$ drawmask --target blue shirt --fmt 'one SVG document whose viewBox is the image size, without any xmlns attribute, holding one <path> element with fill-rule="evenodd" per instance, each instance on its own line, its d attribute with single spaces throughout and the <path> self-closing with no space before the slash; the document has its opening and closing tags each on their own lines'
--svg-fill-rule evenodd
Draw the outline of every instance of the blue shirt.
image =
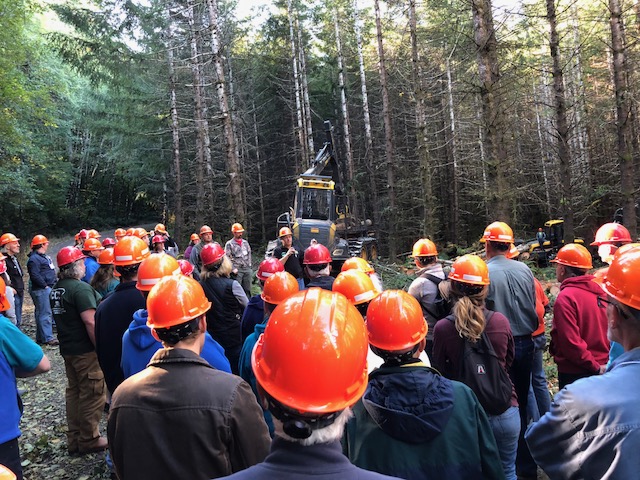
<svg viewBox="0 0 640 480">
<path fill-rule="evenodd" d="M 85 259 L 85 267 L 86 271 L 85 275 L 81 280 L 87 283 L 89 283 L 97 270 L 100 266 L 95 258 L 91 256 L 87 256 Z"/>
<path fill-rule="evenodd" d="M 19 422 L 21 415 L 17 398 L 17 389 L 15 371 L 17 369 L 26 372 L 32 371 L 38 366 L 44 355 L 40 347 L 23 333 L 4 316 L 0 313 L 0 444 L 14 439 L 20 436 Z"/>
</svg>

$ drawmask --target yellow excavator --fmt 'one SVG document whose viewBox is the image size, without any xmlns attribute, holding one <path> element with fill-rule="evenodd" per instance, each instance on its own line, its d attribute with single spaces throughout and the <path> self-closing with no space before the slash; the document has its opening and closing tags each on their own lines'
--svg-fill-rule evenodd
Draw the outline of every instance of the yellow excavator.
<svg viewBox="0 0 640 480">
<path fill-rule="evenodd" d="M 294 206 L 277 218 L 277 230 L 285 226 L 291 228 L 294 237 L 306 250 L 312 239 L 328 247 L 333 259 L 333 270 L 338 271 L 347 258 L 356 256 L 371 260 L 377 259 L 377 240 L 370 220 L 360 221 L 354 218 L 350 212 L 349 203 L 341 178 L 340 166 L 334 149 L 333 128 L 330 121 L 324 121 L 326 141 L 311 163 L 310 167 L 297 178 Z M 277 239 L 269 242 L 267 249 L 267 256 L 277 246 Z"/>
<path fill-rule="evenodd" d="M 549 260 L 553 259 L 558 251 L 564 244 L 564 220 L 560 219 L 553 219 L 545 222 L 543 231 L 544 235 L 543 241 L 541 246 L 539 239 L 529 242 L 528 247 L 529 258 L 533 259 L 541 266 L 545 266 Z M 584 239 L 576 237 L 573 243 L 584 244 Z"/>
</svg>

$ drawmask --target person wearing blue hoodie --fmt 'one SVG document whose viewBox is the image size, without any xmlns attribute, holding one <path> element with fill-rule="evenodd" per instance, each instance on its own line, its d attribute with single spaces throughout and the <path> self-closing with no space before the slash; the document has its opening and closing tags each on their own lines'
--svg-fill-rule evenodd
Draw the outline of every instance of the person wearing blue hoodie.
<svg viewBox="0 0 640 480">
<path fill-rule="evenodd" d="M 447 379 L 417 358 L 425 347 L 427 328 L 420 305 L 416 299 L 404 291 L 388 289 L 372 301 L 367 312 L 367 327 L 371 349 L 384 360 L 384 364 L 369 374 L 369 382 L 363 398 L 353 407 L 354 417 L 348 422 L 343 441 L 344 452 L 355 466 L 406 479 L 433 479 L 462 480 L 501 479 L 505 478 L 493 433 L 485 412 L 470 388 L 461 383 Z"/>
<path fill-rule="evenodd" d="M 264 302 L 261 293 L 250 298 L 248 304 L 243 313 L 241 321 L 241 329 L 242 341 L 244 342 L 248 336 L 252 334 L 256 325 L 261 324 L 264 320 Z M 284 271 L 284 267 L 280 261 L 272 257 L 261 262 L 256 275 L 258 279 L 262 290 L 267 279 L 277 272 Z"/>
<path fill-rule="evenodd" d="M 125 379 L 145 369 L 155 352 L 162 348 L 162 344 L 152 336 L 151 330 L 147 325 L 148 313 L 145 308 L 135 310 L 133 314 L 133 319 L 129 326 L 122 336 L 122 353 L 120 359 L 120 365 Z M 137 272 L 136 288 L 141 295 L 142 303 L 146 308 L 147 298 L 152 287 L 160 281 L 163 277 L 171 275 L 182 275 L 178 261 L 169 255 L 153 255 L 146 258 L 141 262 Z M 230 365 L 224 354 L 224 350 L 207 332 L 201 355 L 210 365 L 219 370 L 230 373 Z"/>
<path fill-rule="evenodd" d="M 263 321 L 254 327 L 254 333 L 248 336 L 244 343 L 240 354 L 239 365 L 239 374 L 251 387 L 259 403 L 263 408 L 265 420 L 272 438 L 274 437 L 274 426 L 271 413 L 264 408 L 260 399 L 256 378 L 252 369 L 251 358 L 254 347 L 260 336 L 264 331 L 271 313 L 277 305 L 281 303 L 292 295 L 299 291 L 299 285 L 294 276 L 284 271 L 279 271 L 268 277 L 265 283 L 261 297 L 264 302 L 264 317 Z"/>
</svg>

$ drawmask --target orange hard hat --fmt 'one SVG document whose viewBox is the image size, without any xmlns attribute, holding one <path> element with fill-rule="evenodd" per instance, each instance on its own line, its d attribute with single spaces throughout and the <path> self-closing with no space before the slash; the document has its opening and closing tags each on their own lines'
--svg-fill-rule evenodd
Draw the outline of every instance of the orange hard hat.
<svg viewBox="0 0 640 480">
<path fill-rule="evenodd" d="M 135 232 L 135 228 L 131 227 L 126 230 L 126 236 L 133 236 Z"/>
<path fill-rule="evenodd" d="M 82 249 L 84 251 L 95 251 L 104 249 L 104 248 L 101 243 L 97 238 L 88 238 L 84 243 Z"/>
<path fill-rule="evenodd" d="M 332 259 L 329 250 L 322 244 L 317 243 L 311 245 L 305 250 L 304 255 L 303 264 L 324 264 L 331 263 Z"/>
<path fill-rule="evenodd" d="M 150 234 L 144 228 L 138 227 L 139 228 L 135 228 L 133 232 L 133 235 L 141 239 L 145 236 L 147 236 Z"/>
<path fill-rule="evenodd" d="M 48 239 L 43 235 L 39 234 L 33 237 L 31 244 L 31 248 L 48 243 Z"/>
<path fill-rule="evenodd" d="M 350 257 L 342 264 L 341 271 L 343 272 L 354 269 L 359 270 L 367 274 L 375 273 L 375 269 L 364 259 L 360 257 Z"/>
<path fill-rule="evenodd" d="M 370 277 L 360 270 L 347 270 L 338 274 L 332 286 L 332 290 L 342 294 L 354 305 L 358 305 L 372 300 L 381 293 L 375 287 Z"/>
<path fill-rule="evenodd" d="M 126 230 L 122 228 L 119 228 L 114 231 L 114 237 L 117 239 L 119 239 L 123 237 L 127 234 Z"/>
<path fill-rule="evenodd" d="M 102 246 L 105 247 L 111 246 L 115 246 L 116 243 L 115 240 L 109 237 L 106 237 L 102 242 Z"/>
<path fill-rule="evenodd" d="M 113 249 L 105 249 L 100 255 L 98 258 L 98 264 L 103 265 L 112 265 L 114 262 L 114 256 Z"/>
<path fill-rule="evenodd" d="M 167 328 L 185 323 L 199 317 L 204 314 L 211 308 L 211 304 L 208 300 L 201 285 L 193 279 L 184 275 L 170 275 L 161 279 L 150 291 L 147 300 L 148 317 L 147 325 L 152 328 Z"/>
<path fill-rule="evenodd" d="M 279 231 L 278 238 L 289 235 L 292 235 L 292 232 L 290 228 L 288 227 L 282 227 Z"/>
<path fill-rule="evenodd" d="M 93 229 L 89 229 L 88 231 L 87 229 L 87 238 L 100 238 L 101 236 L 99 232 L 97 230 Z"/>
<path fill-rule="evenodd" d="M 640 248 L 632 248 L 619 255 L 615 255 L 613 260 L 606 273 L 602 287 L 605 292 L 612 297 L 623 304 L 635 309 L 640 309 L 640 268 Z"/>
<path fill-rule="evenodd" d="M 252 354 L 253 371 L 260 386 L 280 404 L 300 412 L 325 413 L 341 411 L 357 402 L 367 387 L 367 361 L 368 343 L 365 325 L 362 317 L 354 306 L 349 303 L 345 297 L 337 293 L 313 287 L 295 294 L 276 307 L 270 317 L 264 333 L 260 336 Z"/>
<path fill-rule="evenodd" d="M 202 248 L 200 255 L 203 265 L 210 265 L 215 263 L 221 259 L 225 254 L 224 249 L 217 243 L 209 243 Z"/>
<path fill-rule="evenodd" d="M 613 257 L 621 255 L 626 252 L 632 249 L 636 248 L 640 246 L 640 243 L 629 243 L 619 247 L 615 252 Z"/>
<path fill-rule="evenodd" d="M 0 465 L 0 480 L 16 480 L 16 475 L 10 470 L 6 467 L 2 465 Z"/>
<path fill-rule="evenodd" d="M 515 245 L 515 244 L 512 243 L 509 250 L 505 255 L 506 258 L 511 259 L 518 257 L 520 254 L 520 252 Z"/>
<path fill-rule="evenodd" d="M 11 307 L 9 300 L 6 295 L 6 284 L 3 278 L 1 276 L 0 278 L 0 312 L 4 312 L 10 309 Z"/>
<path fill-rule="evenodd" d="M 367 316 L 366 323 L 370 345 L 385 351 L 401 351 L 413 347 L 426 337 L 428 326 L 424 318 L 420 304 L 413 296 L 401 290 L 387 290 L 374 299 L 367 308 Z"/>
<path fill-rule="evenodd" d="M 59 250 L 56 257 L 58 268 L 72 263 L 80 259 L 83 259 L 87 257 L 77 248 L 72 246 L 67 246 Z"/>
<path fill-rule="evenodd" d="M 630 233 L 626 227 L 618 223 L 606 223 L 597 230 L 594 241 L 590 244 L 593 246 L 598 246 L 603 244 L 612 243 L 620 244 L 629 243 L 632 241 Z"/>
<path fill-rule="evenodd" d="M 114 265 L 119 266 L 124 266 L 136 264 L 141 262 L 150 255 L 148 246 L 144 241 L 137 237 L 133 236 L 126 236 L 118 242 L 114 249 Z"/>
<path fill-rule="evenodd" d="M 245 231 L 243 227 L 240 223 L 234 223 L 231 228 L 231 232 L 234 233 L 238 233 L 243 232 Z"/>
<path fill-rule="evenodd" d="M 514 238 L 513 231 L 509 225 L 503 222 L 496 221 L 492 223 L 486 227 L 482 238 L 486 241 L 491 241 L 505 243 L 514 243 Z"/>
<path fill-rule="evenodd" d="M 489 278 L 489 274 L 487 264 L 478 255 L 467 254 L 458 258 L 452 265 L 448 278 L 451 280 L 474 285 L 487 285 L 490 283 Z"/>
<path fill-rule="evenodd" d="M 10 233 L 6 233 L 1 236 L 0 237 L 0 247 L 5 245 L 9 243 L 19 241 L 19 238 L 14 235 L 15 234 Z"/>
<path fill-rule="evenodd" d="M 198 234 L 194 233 L 192 235 L 191 233 L 190 240 L 192 241 L 199 240 L 200 238 Z"/>
<path fill-rule="evenodd" d="M 170 255 L 163 254 L 159 255 L 151 255 L 142 261 L 138 269 L 136 288 L 142 291 L 150 291 L 152 287 L 158 283 L 165 276 L 181 273 L 180 266 L 177 260 Z"/>
<path fill-rule="evenodd" d="M 200 235 L 206 234 L 208 233 L 213 234 L 213 230 L 207 225 L 203 225 L 200 229 Z"/>
<path fill-rule="evenodd" d="M 166 234 L 167 232 L 165 225 L 161 223 L 159 223 L 155 226 L 154 231 L 155 233 Z"/>
<path fill-rule="evenodd" d="M 179 259 L 178 262 L 182 274 L 188 276 L 192 274 L 194 270 L 194 266 L 189 261 L 184 259 Z"/>
<path fill-rule="evenodd" d="M 291 296 L 299 291 L 299 286 L 297 280 L 289 272 L 281 271 L 273 274 L 273 275 L 266 279 L 263 290 L 260 297 L 266 302 L 274 305 L 278 305 Z"/>
<path fill-rule="evenodd" d="M 581 269 L 592 269 L 592 257 L 590 253 L 583 245 L 571 243 L 562 247 L 558 252 L 555 259 L 551 260 L 552 263 L 558 263 L 564 265 Z"/>
<path fill-rule="evenodd" d="M 438 254 L 436 246 L 431 240 L 424 238 L 417 240 L 413 246 L 412 252 L 412 256 L 414 257 L 437 256 Z"/>
<path fill-rule="evenodd" d="M 281 272 L 284 271 L 284 266 L 277 258 L 272 257 L 262 261 L 259 266 L 256 275 L 259 280 L 265 281 L 271 276 L 277 272 Z"/>
</svg>

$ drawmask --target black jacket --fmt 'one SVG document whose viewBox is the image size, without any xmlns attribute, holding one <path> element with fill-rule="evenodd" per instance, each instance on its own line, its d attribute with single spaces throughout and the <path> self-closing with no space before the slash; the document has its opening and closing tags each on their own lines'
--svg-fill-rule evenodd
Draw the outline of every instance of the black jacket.
<svg viewBox="0 0 640 480">
<path fill-rule="evenodd" d="M 241 320 L 244 309 L 235 296 L 232 290 L 234 279 L 211 277 L 201 283 L 207 297 L 212 303 L 212 307 L 207 313 L 207 328 L 212 337 L 222 345 L 225 351 L 230 350 L 238 349 L 242 347 L 241 327 Z"/>
<path fill-rule="evenodd" d="M 95 321 L 96 352 L 109 392 L 113 393 L 117 387 L 125 378 L 121 368 L 122 344 L 122 338 L 133 319 L 133 313 L 138 310 L 146 308 L 145 300 L 140 291 L 135 288 L 136 281 L 122 283 L 116 287 L 115 291 L 101 302 L 96 310 Z"/>
<path fill-rule="evenodd" d="M 156 352 L 145 370 L 125 380 L 113 395 L 107 431 L 111 455 L 119 480 L 174 480 L 178 479 L 201 480 L 223 476 L 242 470 L 263 460 L 268 453 L 270 440 L 262 412 L 249 385 L 238 377 L 215 369 L 194 352 L 184 349 L 164 348 Z"/>
<path fill-rule="evenodd" d="M 23 272 L 18 260 L 16 256 L 8 255 L 7 254 L 6 259 L 7 273 L 9 277 L 11 282 L 11 286 L 17 291 L 17 296 L 23 297 L 24 293 L 24 287 Z"/>
</svg>

